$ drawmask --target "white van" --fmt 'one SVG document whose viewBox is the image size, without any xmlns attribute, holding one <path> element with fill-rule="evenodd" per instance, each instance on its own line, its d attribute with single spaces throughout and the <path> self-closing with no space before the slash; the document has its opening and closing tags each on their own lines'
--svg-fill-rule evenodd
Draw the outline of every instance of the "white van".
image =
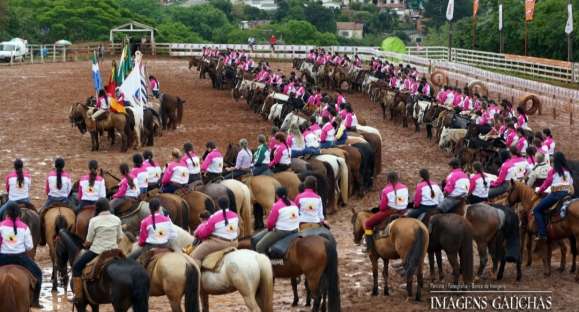
<svg viewBox="0 0 579 312">
<path fill-rule="evenodd" d="M 10 62 L 11 60 L 16 61 L 22 61 L 28 52 L 27 41 L 19 38 L 15 38 L 9 41 L 0 42 L 0 61 L 5 61 Z"/>
</svg>

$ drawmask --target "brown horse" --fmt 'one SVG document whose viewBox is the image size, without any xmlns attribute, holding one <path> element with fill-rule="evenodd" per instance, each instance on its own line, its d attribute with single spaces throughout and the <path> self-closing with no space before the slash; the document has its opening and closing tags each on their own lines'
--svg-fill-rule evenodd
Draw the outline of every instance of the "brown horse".
<svg viewBox="0 0 579 312">
<path fill-rule="evenodd" d="M 67 267 L 58 267 L 56 259 L 55 243 L 54 239 L 55 239 L 60 229 L 71 230 L 75 223 L 76 217 L 75 213 L 70 207 L 49 207 L 42 214 L 42 220 L 41 243 L 48 245 L 49 253 L 52 263 L 52 291 L 56 293 L 58 284 L 58 278 L 57 274 L 60 274 L 63 287 L 67 288 L 68 282 Z"/>
<path fill-rule="evenodd" d="M 297 174 L 292 171 L 288 170 L 274 174 L 273 177 L 284 187 L 288 190 L 288 194 L 289 198 L 295 198 L 299 193 L 299 186 L 301 182 Z"/>
<path fill-rule="evenodd" d="M 285 278 L 294 279 L 299 277 L 305 275 L 307 285 L 313 296 L 314 300 L 312 311 L 319 311 L 321 303 L 322 296 L 327 294 L 328 300 L 327 312 L 336 312 L 341 310 L 340 305 L 339 279 L 338 270 L 338 257 L 335 243 L 329 239 L 322 236 L 308 236 L 296 238 L 290 245 L 286 253 L 282 263 L 272 263 L 273 267 L 274 278 Z M 239 242 L 239 248 L 251 249 L 251 244 L 250 239 L 244 239 Z M 297 296 L 294 289 L 294 298 Z"/>
<path fill-rule="evenodd" d="M 242 179 L 245 184 L 247 185 L 251 192 L 252 196 L 251 201 L 253 206 L 254 218 L 254 229 L 260 229 L 264 228 L 264 223 L 263 218 L 268 215 L 275 201 L 275 192 L 281 185 L 277 180 L 269 176 L 247 176 Z"/>
<path fill-rule="evenodd" d="M 126 152 L 133 133 L 134 124 L 134 120 L 126 115 L 127 114 L 109 112 L 104 120 L 94 121 L 91 117 L 90 112 L 93 109 L 87 105 L 89 104 L 77 103 L 72 105 L 70 110 L 69 119 L 72 124 L 77 126 L 82 134 L 88 131 L 91 136 L 91 151 L 98 151 L 99 147 L 99 132 L 117 131 L 121 137 L 121 152 Z"/>
<path fill-rule="evenodd" d="M 160 101 L 160 114 L 162 126 L 163 131 L 169 129 L 175 130 L 182 122 L 183 110 L 183 105 L 186 102 L 179 97 L 177 97 L 167 94 L 162 94 Z"/>
<path fill-rule="evenodd" d="M 429 231 L 422 222 L 412 218 L 400 218 L 393 221 L 389 224 L 389 235 L 386 237 L 378 237 L 374 243 L 375 247 L 369 253 L 369 257 L 372 263 L 373 283 L 372 296 L 378 296 L 378 261 L 381 257 L 384 263 L 383 278 L 384 276 L 384 295 L 389 295 L 388 276 L 389 259 L 395 259 L 402 258 L 406 282 L 406 288 L 408 296 L 412 297 L 412 288 L 413 276 L 417 275 L 417 286 L 415 300 L 419 301 L 421 298 L 421 290 L 423 286 L 423 275 L 422 268 L 429 244 Z M 364 211 L 356 213 L 352 208 L 353 215 L 352 219 L 354 243 L 360 244 L 364 234 L 364 222 L 374 214 L 370 211 Z"/>
<path fill-rule="evenodd" d="M 246 236 L 251 234 L 253 228 L 251 215 L 253 210 L 251 203 L 251 192 L 248 187 L 248 186 L 241 182 L 233 179 L 228 179 L 220 182 L 225 186 L 232 192 L 235 198 L 236 208 L 237 213 L 240 218 L 239 229 L 240 227 L 240 236 Z"/>
<path fill-rule="evenodd" d="M 559 215 L 558 210 L 553 212 L 545 212 L 552 215 L 551 221 L 548 225 L 549 240 L 546 247 L 543 255 L 544 273 L 548 277 L 551 272 L 551 241 L 558 243 L 561 248 L 561 264 L 559 269 L 561 272 L 565 270 L 566 254 L 567 249 L 563 240 L 571 237 L 571 244 L 576 244 L 579 234 L 579 202 L 576 201 L 567 208 L 567 214 L 565 218 L 556 217 Z M 525 246 L 525 239 L 527 239 L 527 266 L 531 265 L 532 236 L 536 233 L 536 225 L 532 211 L 540 199 L 535 193 L 531 187 L 519 182 L 512 182 L 511 187 L 508 193 L 508 203 L 512 206 L 520 202 L 518 213 L 522 221 L 521 232 L 521 246 Z M 576 252 L 573 252 L 573 256 L 571 273 L 576 271 Z M 579 282 L 579 272 L 578 270 L 575 280 Z M 576 247 L 572 246 L 572 250 L 576 251 Z"/>
<path fill-rule="evenodd" d="M 18 265 L 7 265 L 0 267 L 0 292 L 2 295 L 2 300 L 0 300 L 0 311 L 28 312 L 31 311 L 32 296 L 36 281 L 35 277 L 25 268 Z"/>
</svg>

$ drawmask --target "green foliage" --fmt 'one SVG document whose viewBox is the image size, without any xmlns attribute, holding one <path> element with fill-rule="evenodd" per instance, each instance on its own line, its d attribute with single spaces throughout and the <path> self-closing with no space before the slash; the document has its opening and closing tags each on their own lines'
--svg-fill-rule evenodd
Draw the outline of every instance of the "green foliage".
<svg viewBox="0 0 579 312">
<path fill-rule="evenodd" d="M 423 4 L 424 8 L 424 13 L 425 17 L 430 19 L 428 25 L 432 27 L 438 27 L 446 22 L 446 11 L 448 0 L 425 0 Z M 455 21 L 468 16 L 472 15 L 473 0 L 455 0 L 455 6 L 453 20 Z"/>
<path fill-rule="evenodd" d="M 197 43 L 204 42 L 200 35 L 194 32 L 187 26 L 179 22 L 171 22 L 167 21 L 156 27 L 158 31 L 158 37 L 157 41 L 162 42 L 187 43 Z"/>
<path fill-rule="evenodd" d="M 333 10 L 323 7 L 321 2 L 310 2 L 305 5 L 303 10 L 304 14 L 306 20 L 312 24 L 321 32 L 325 32 L 336 33 L 336 20 L 335 15 Z"/>
<path fill-rule="evenodd" d="M 393 11 L 389 10 L 385 10 L 375 15 L 371 15 L 367 23 L 366 30 L 371 33 L 382 34 L 392 32 L 398 24 L 398 19 L 396 15 Z"/>
</svg>

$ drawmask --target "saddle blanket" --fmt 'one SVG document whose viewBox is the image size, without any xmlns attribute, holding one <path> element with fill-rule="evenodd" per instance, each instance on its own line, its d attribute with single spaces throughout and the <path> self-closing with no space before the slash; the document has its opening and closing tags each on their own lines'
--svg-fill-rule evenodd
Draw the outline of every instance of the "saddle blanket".
<svg viewBox="0 0 579 312">
<path fill-rule="evenodd" d="M 201 266 L 203 270 L 207 270 L 215 272 L 220 270 L 225 255 L 238 249 L 232 247 L 228 247 L 228 248 L 214 252 L 208 255 L 204 258 L 202 262 L 202 266 Z"/>
<path fill-rule="evenodd" d="M 334 239 L 330 231 L 325 227 L 319 227 L 315 228 L 307 229 L 301 232 L 297 232 L 287 236 L 280 240 L 275 243 L 269 248 L 268 255 L 271 259 L 281 259 L 283 264 L 283 260 L 292 242 L 296 239 L 302 237 L 317 236 L 321 236 L 329 240 L 333 241 Z M 252 237 L 252 246 L 255 250 L 255 246 L 268 231 L 265 230 L 258 233 Z"/>
<path fill-rule="evenodd" d="M 560 216 L 561 218 L 565 218 L 565 215 L 566 217 L 568 207 L 574 203 L 574 202 L 579 201 L 579 198 L 573 198 L 575 199 L 568 200 L 563 203 L 560 210 Z"/>
</svg>

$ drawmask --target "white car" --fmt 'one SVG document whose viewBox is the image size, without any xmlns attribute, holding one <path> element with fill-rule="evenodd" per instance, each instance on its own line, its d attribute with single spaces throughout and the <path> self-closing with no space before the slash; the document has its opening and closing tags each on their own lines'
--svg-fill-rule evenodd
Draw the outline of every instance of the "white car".
<svg viewBox="0 0 579 312">
<path fill-rule="evenodd" d="M 15 38 L 9 41 L 0 42 L 0 61 L 8 61 L 6 62 L 15 61 L 22 61 L 28 52 L 27 41 L 19 38 Z"/>
</svg>

